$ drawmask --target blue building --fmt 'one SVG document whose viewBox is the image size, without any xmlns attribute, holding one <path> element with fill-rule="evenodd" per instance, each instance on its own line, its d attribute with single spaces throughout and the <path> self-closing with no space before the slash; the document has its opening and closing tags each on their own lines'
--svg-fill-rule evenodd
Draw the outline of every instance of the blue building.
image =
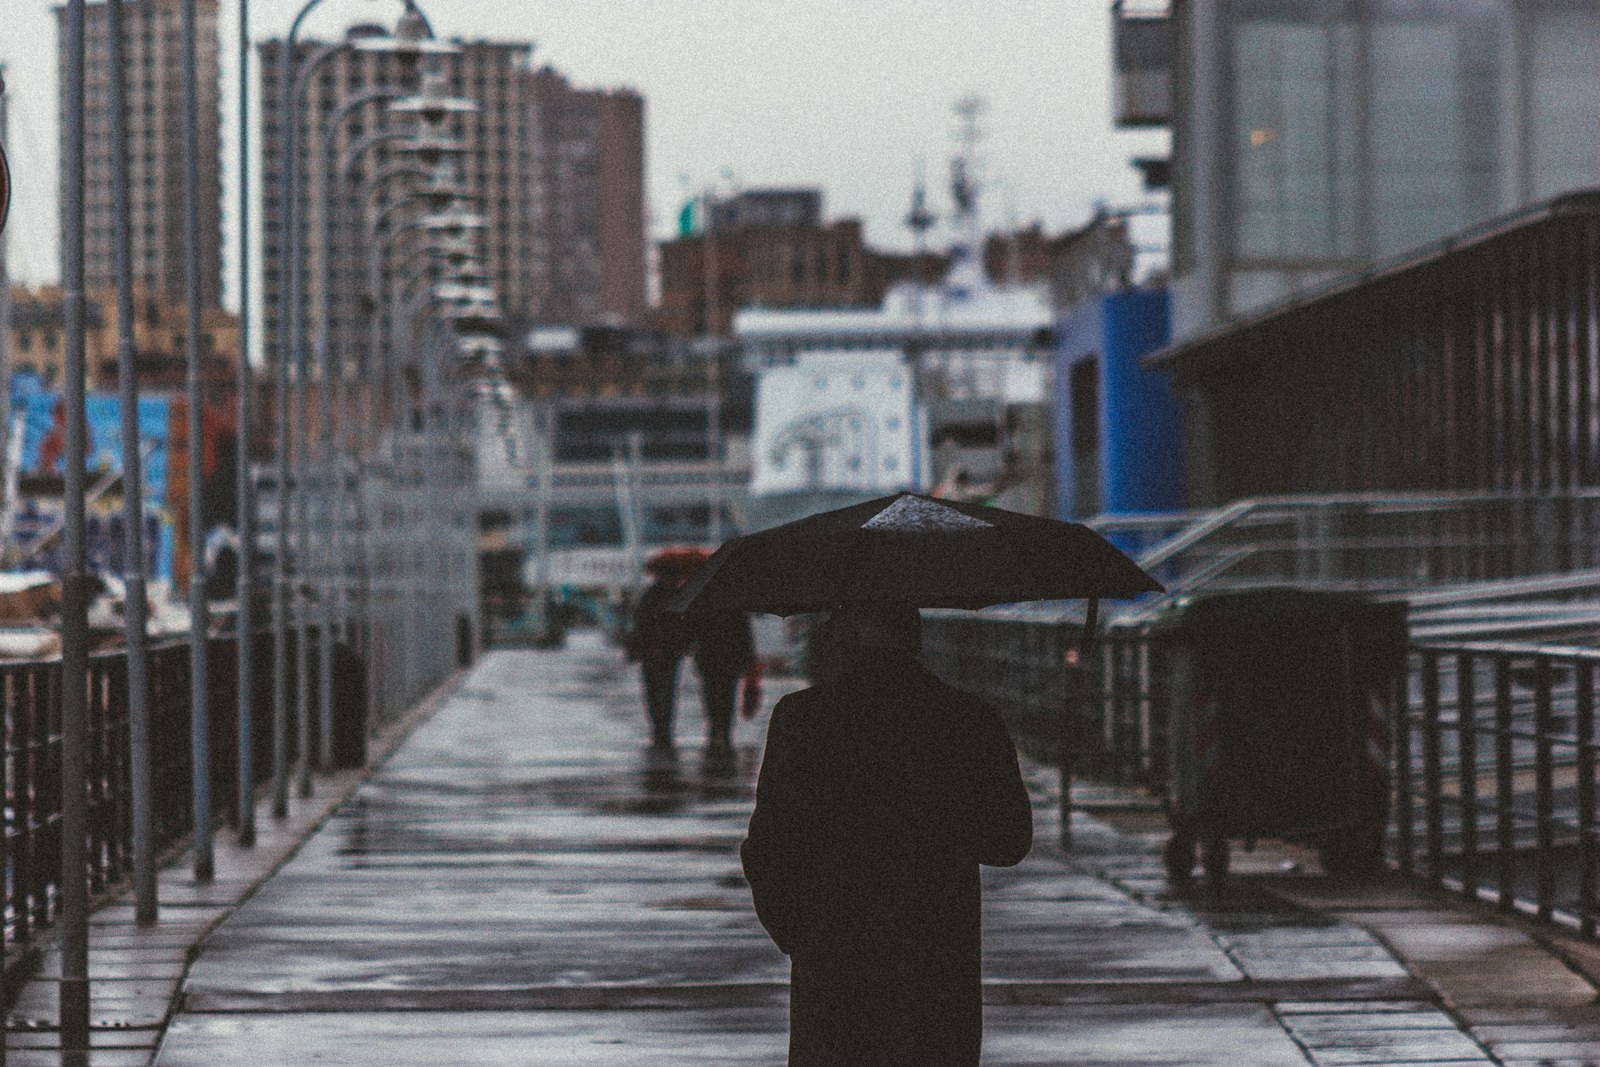
<svg viewBox="0 0 1600 1067">
<path fill-rule="evenodd" d="M 1166 375 L 1140 367 L 1141 357 L 1167 345 L 1170 339 L 1170 299 L 1165 287 L 1113 293 L 1087 301 L 1059 318 L 1056 327 L 1054 409 L 1057 516 L 1066 520 L 1098 514 L 1176 510 L 1182 507 L 1182 435 L 1179 407 L 1171 392 Z"/>
</svg>

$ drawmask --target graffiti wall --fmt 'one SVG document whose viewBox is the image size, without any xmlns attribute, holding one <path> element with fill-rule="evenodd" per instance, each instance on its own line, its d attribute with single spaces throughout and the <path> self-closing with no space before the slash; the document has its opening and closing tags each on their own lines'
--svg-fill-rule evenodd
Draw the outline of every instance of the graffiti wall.
<svg viewBox="0 0 1600 1067">
<path fill-rule="evenodd" d="M 30 563 L 59 571 L 61 545 L 48 536 L 59 527 L 62 518 L 60 480 L 64 472 L 65 410 L 59 393 L 42 387 L 34 377 L 19 374 L 14 380 L 11 400 L 12 430 L 19 433 L 11 448 L 19 469 L 19 507 L 13 518 L 12 541 L 23 550 L 43 544 Z M 187 581 L 187 409 L 182 397 L 149 394 L 138 399 L 137 421 L 141 450 L 147 572 L 152 580 Z M 86 551 L 91 571 L 118 574 L 124 569 L 125 535 L 121 475 L 123 468 L 119 399 L 115 394 L 91 393 L 86 399 L 87 457 Z M 231 519 L 233 492 L 234 426 L 226 407 L 207 405 L 203 413 L 202 467 L 208 527 Z"/>
</svg>

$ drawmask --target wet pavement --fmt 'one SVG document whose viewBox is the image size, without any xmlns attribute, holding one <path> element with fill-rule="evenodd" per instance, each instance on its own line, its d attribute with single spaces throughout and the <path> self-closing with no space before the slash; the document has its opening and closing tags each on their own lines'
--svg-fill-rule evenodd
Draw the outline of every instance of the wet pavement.
<svg viewBox="0 0 1600 1067">
<path fill-rule="evenodd" d="M 765 723 L 743 724 L 733 758 L 709 757 L 698 744 L 700 721 L 692 682 L 685 685 L 675 756 L 647 751 L 636 676 L 615 650 L 583 635 L 565 652 L 492 652 L 295 856 L 212 932 L 183 980 L 180 1001 L 155 1061 L 165 1067 L 298 1064 L 591 1066 L 784 1063 L 787 964 L 758 926 L 737 864 Z M 1055 848 L 1053 772 L 1031 769 L 1039 846 L 1019 867 L 985 872 L 986 1065 L 1496 1064 L 1431 982 L 1396 958 L 1382 929 L 1246 877 L 1222 892 L 1173 897 L 1160 876 L 1154 837 L 1085 812 L 1074 825 L 1079 843 L 1069 863 Z M 1536 1037 L 1568 1022 L 1545 1015 L 1495 1017 L 1510 1035 Z M 1301 874 L 1291 882 L 1313 896 L 1322 880 Z"/>
</svg>

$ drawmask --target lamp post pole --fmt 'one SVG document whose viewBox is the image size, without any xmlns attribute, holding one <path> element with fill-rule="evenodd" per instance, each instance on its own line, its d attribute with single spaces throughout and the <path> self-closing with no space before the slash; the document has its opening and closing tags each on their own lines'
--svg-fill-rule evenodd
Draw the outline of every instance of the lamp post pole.
<svg viewBox="0 0 1600 1067">
<path fill-rule="evenodd" d="M 10 453 L 10 421 L 11 367 L 8 343 L 0 343 L 0 470 Z M 11 312 L 10 289 L 6 242 L 3 228 L 4 218 L 0 216 L 0 339 L 8 339 L 11 334 Z M 8 116 L 4 64 L 0 62 L 0 150 L 4 147 L 8 137 Z M 8 511 L 15 502 L 5 498 L 0 507 Z"/>
<path fill-rule="evenodd" d="M 120 431 L 123 471 L 125 557 L 124 636 L 126 648 L 126 684 L 129 724 L 132 859 L 136 922 L 148 926 L 157 920 L 158 906 L 152 818 L 151 731 L 147 659 L 146 572 L 141 444 L 138 426 L 138 383 L 134 332 L 127 146 L 127 131 L 122 0 L 109 0 L 107 12 L 109 45 L 108 62 L 111 143 L 113 246 L 115 268 Z"/>
<path fill-rule="evenodd" d="M 366 629 L 365 656 L 366 702 L 369 725 L 375 729 L 388 709 L 386 683 L 390 674 L 383 659 L 391 655 L 395 646 L 388 621 L 390 607 L 387 583 L 379 583 L 379 574 L 388 572 L 390 564 L 387 515 L 395 490 L 393 464 L 371 463 L 360 448 L 358 497 L 361 501 L 360 546 L 363 574 L 361 594 Z M 383 384 L 378 363 L 381 354 L 382 324 L 376 281 L 378 270 L 376 264 L 385 244 L 371 233 L 363 233 L 368 239 L 362 247 L 369 248 L 367 302 L 369 335 L 362 398 L 362 420 L 373 443 L 383 439 L 375 424 L 378 413 L 389 406 L 382 402 Z M 381 471 L 387 488 L 377 496 L 376 506 L 366 505 L 367 475 Z M 412 172 L 415 168 L 404 167 L 383 170 L 366 183 L 375 187 L 393 177 Z M 384 215 L 412 202 L 402 197 L 385 208 Z M 392 408 L 388 409 L 391 434 L 399 432 Z M 386 362 L 381 373 L 390 373 Z M 353 147 L 347 161 L 355 155 Z"/>
<path fill-rule="evenodd" d="M 280 54 L 277 74 L 279 109 L 282 115 L 279 187 L 284 199 L 283 224 L 279 240 L 279 291 L 276 402 L 276 530 L 274 560 L 274 603 L 273 784 L 272 813 L 275 818 L 285 818 L 288 810 L 287 716 L 289 683 L 288 636 L 292 624 L 291 581 L 288 556 L 289 534 L 293 517 L 290 486 L 290 412 L 291 362 L 295 357 L 289 325 L 294 297 L 285 283 L 294 273 L 294 237 L 298 232 L 297 105 L 294 72 L 298 34 L 304 20 L 322 0 L 307 0 L 292 22 Z"/>
<path fill-rule="evenodd" d="M 321 380 L 319 428 L 322 439 L 322 487 L 324 539 L 321 553 L 325 587 L 331 586 L 323 600 L 319 644 L 319 694 L 320 716 L 319 755 L 323 766 L 333 765 L 332 660 L 336 627 L 342 635 L 348 608 L 347 585 L 350 576 L 347 530 L 349 513 L 344 494 L 347 460 L 348 412 L 345 407 L 346 360 L 334 360 L 331 337 L 333 294 L 334 217 L 344 202 L 345 186 L 336 155 L 338 129 L 342 122 L 362 106 L 400 97 L 401 90 L 381 86 L 344 100 L 318 130 L 325 161 L 319 173 L 334 177 L 330 195 L 322 195 L 319 213 L 320 278 L 316 287 L 317 306 L 315 352 Z"/>
<path fill-rule="evenodd" d="M 366 478 L 375 468 L 368 462 L 365 447 L 355 449 L 359 541 L 356 554 L 360 561 L 362 577 L 358 594 L 365 631 L 363 647 L 369 724 L 377 724 L 384 706 L 382 684 L 387 675 L 379 656 L 392 651 L 393 644 L 385 621 L 389 603 L 383 587 L 377 584 L 380 553 L 386 549 L 381 534 L 375 539 L 372 518 L 382 516 L 393 493 L 385 493 L 378 507 L 369 507 L 365 498 Z M 369 293 L 372 309 L 371 338 L 360 402 L 360 421 L 373 441 L 381 439 L 374 425 L 375 414 L 385 406 L 375 401 L 380 384 L 377 362 L 380 353 L 381 319 L 376 312 L 377 296 Z M 358 199 L 364 206 L 385 183 L 401 177 L 431 178 L 433 173 L 415 165 L 397 164 L 382 169 L 362 183 Z M 352 167 L 361 154 L 380 140 L 399 137 L 390 131 L 378 131 L 349 149 L 339 169 L 340 190 L 348 188 Z M 379 213 L 375 230 L 382 230 L 384 222 L 398 211 L 416 205 L 425 194 L 422 190 L 412 190 L 409 194 L 395 199 Z M 366 241 L 354 246 L 371 249 L 370 256 L 377 256 L 385 245 L 374 233 L 364 233 Z M 376 278 L 375 260 L 366 264 L 366 275 Z"/>
<path fill-rule="evenodd" d="M 384 337 L 389 336 L 389 357 L 385 364 L 389 418 L 389 447 L 386 466 L 387 487 L 375 510 L 382 524 L 376 538 L 367 535 L 369 568 L 382 610 L 374 610 L 374 646 L 369 654 L 368 703 L 373 722 L 405 698 L 409 651 L 405 648 L 403 619 L 405 588 L 399 573 L 401 556 L 392 532 L 405 526 L 403 519 L 409 487 L 402 477 L 408 417 L 405 404 L 404 373 L 390 315 L 385 315 L 381 261 L 399 237 L 417 228 L 413 225 L 381 233 L 382 222 L 395 212 L 420 201 L 408 197 L 394 201 L 380 213 L 378 222 L 368 232 L 368 296 L 372 310 L 369 326 L 369 376 L 382 354 Z M 399 509 L 402 521 L 391 521 L 391 509 Z M 387 669 L 379 670 L 378 656 L 383 655 Z M 380 586 L 375 579 L 380 570 L 385 576 Z M 396 299 L 391 295 L 387 302 L 391 311 Z"/>
<path fill-rule="evenodd" d="M 704 217 L 703 243 L 704 247 L 707 369 L 706 423 L 707 459 L 711 482 L 708 504 L 708 540 L 714 545 L 720 544 L 722 538 L 723 482 L 724 478 L 721 418 L 722 410 L 720 302 L 720 268 L 717 245 L 716 216 L 717 201 L 708 189 L 703 195 Z"/>
<path fill-rule="evenodd" d="M 208 651 L 209 625 L 205 577 L 205 538 L 203 448 L 203 411 L 199 252 L 198 247 L 198 137 L 195 0 L 181 0 L 184 215 L 188 450 L 188 495 L 190 558 L 188 595 L 190 614 L 192 804 L 193 812 L 192 845 L 194 877 L 200 882 L 209 882 L 215 873 L 211 820 Z"/>
<path fill-rule="evenodd" d="M 87 580 L 84 535 L 85 388 L 84 217 L 85 0 L 67 0 L 63 25 L 64 60 L 63 213 L 62 252 L 64 363 L 64 452 L 62 598 L 61 621 L 62 654 L 60 767 L 61 842 L 59 1023 L 62 1048 L 86 1051 L 89 1038 L 86 757 L 87 753 Z"/>
<path fill-rule="evenodd" d="M 250 194 L 249 171 L 249 0 L 239 0 L 238 60 L 240 164 L 238 178 L 240 205 L 238 359 L 237 382 L 237 497 L 239 545 L 236 593 L 237 675 L 237 840 L 240 847 L 254 847 L 256 839 L 253 742 L 254 738 L 254 695 L 255 567 L 257 540 L 257 521 L 253 464 L 253 376 L 250 363 Z"/>
<path fill-rule="evenodd" d="M 391 343 L 407 353 L 400 363 L 403 372 L 396 375 L 397 399 L 405 431 L 401 466 L 404 489 L 401 494 L 403 527 L 412 533 L 410 543 L 401 550 L 404 558 L 402 592 L 400 698 L 405 703 L 416 697 L 429 677 L 428 619 L 432 616 L 427 578 L 427 557 L 435 531 L 428 512 L 430 424 L 429 413 L 428 353 L 433 338 L 430 332 L 419 338 L 406 297 L 407 279 L 400 270 L 391 272 Z M 432 255 L 422 266 L 422 279 L 430 282 L 437 268 Z"/>
<path fill-rule="evenodd" d="M 295 451 L 294 473 L 296 514 L 296 594 L 291 600 L 297 605 L 296 632 L 296 714 L 298 750 L 295 773 L 297 794 L 304 799 L 312 796 L 312 724 L 313 706 L 310 675 L 312 606 L 307 581 L 310 576 L 311 542 L 310 496 L 312 476 L 311 455 L 312 425 L 306 402 L 306 382 L 312 369 L 303 352 L 303 299 L 305 275 L 301 239 L 300 215 L 303 205 L 301 185 L 297 180 L 290 193 L 294 222 L 289 233 L 290 269 L 287 279 L 289 290 L 289 345 L 294 368 L 292 403 L 300 428 L 299 446 Z M 331 58 L 350 47 L 345 43 L 321 47 L 297 74 L 291 93 L 297 107 L 317 70 Z M 290 128 L 291 154 L 298 156 L 297 132 Z M 327 663 L 319 664 L 319 674 L 327 674 Z"/>
<path fill-rule="evenodd" d="M 279 321 L 285 332 L 280 350 L 280 440 L 284 446 L 279 455 L 280 508 L 279 555 L 280 600 L 284 600 L 285 617 L 294 608 L 297 648 L 296 695 L 298 755 L 296 770 L 298 795 L 311 796 L 310 607 L 305 596 L 294 595 L 292 585 L 303 584 L 310 555 L 310 454 L 309 414 L 305 406 L 305 382 L 309 368 L 303 352 L 303 298 L 304 268 L 301 244 L 302 189 L 299 182 L 297 118 L 300 103 L 316 71 L 333 56 L 350 49 L 390 51 L 398 56 L 415 58 L 426 52 L 452 51 L 452 46 L 431 42 L 432 28 L 413 0 L 407 0 L 396 37 L 386 41 L 349 40 L 320 48 L 297 73 L 293 50 L 302 20 L 321 0 L 308 0 L 291 26 L 280 65 L 280 87 L 285 118 L 283 154 L 286 234 L 281 245 L 281 278 L 287 283 L 286 311 Z M 292 405 L 303 429 L 292 473 L 287 447 L 295 421 L 285 409 Z M 277 703 L 286 702 L 287 665 L 279 662 L 279 683 L 275 704 L 275 732 L 280 726 Z M 296 573 L 292 580 L 286 566 L 290 525 L 296 526 Z M 275 810 L 286 809 L 286 797 L 280 806 L 276 793 L 288 790 L 275 774 Z M 292 476 L 295 484 L 293 507 L 286 493 Z M 325 705 L 321 710 L 325 719 L 331 710 Z M 325 663 L 320 674 L 329 673 Z"/>
</svg>

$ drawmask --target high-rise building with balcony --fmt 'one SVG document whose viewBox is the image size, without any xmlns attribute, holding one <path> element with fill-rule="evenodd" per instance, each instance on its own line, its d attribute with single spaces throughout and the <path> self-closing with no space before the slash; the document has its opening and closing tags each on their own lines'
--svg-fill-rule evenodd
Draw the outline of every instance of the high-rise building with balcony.
<svg viewBox="0 0 1600 1067">
<path fill-rule="evenodd" d="M 134 280 L 148 291 L 178 300 L 185 292 L 181 11 L 179 0 L 127 0 L 123 6 L 131 251 Z M 106 3 L 85 5 L 86 43 L 84 140 L 86 165 L 84 207 L 86 285 L 92 288 L 114 285 L 110 107 L 109 18 Z M 197 125 L 200 292 L 202 307 L 216 307 L 220 301 L 222 266 L 218 0 L 196 0 Z M 66 105 L 64 91 L 58 103 L 64 137 Z M 58 31 L 66 8 L 57 6 Z M 64 69 L 65 52 L 58 52 L 58 69 Z"/>
</svg>

